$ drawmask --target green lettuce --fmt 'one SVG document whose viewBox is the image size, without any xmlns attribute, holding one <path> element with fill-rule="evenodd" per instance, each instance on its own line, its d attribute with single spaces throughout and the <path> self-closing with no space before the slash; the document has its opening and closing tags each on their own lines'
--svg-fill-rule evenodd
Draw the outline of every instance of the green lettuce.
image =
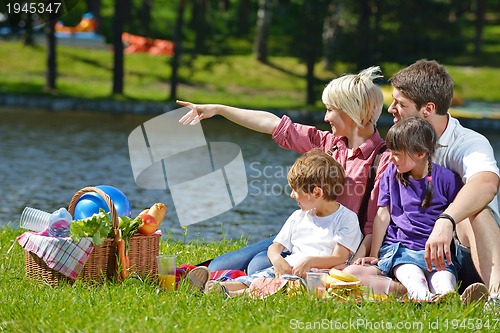
<svg viewBox="0 0 500 333">
<path fill-rule="evenodd" d="M 109 235 L 112 229 L 112 222 L 108 214 L 102 209 L 100 209 L 99 213 L 95 214 L 88 218 L 79 220 L 76 220 L 71 223 L 70 232 L 70 236 L 73 241 L 79 242 L 81 238 L 86 237 L 91 237 L 94 245 L 95 246 L 101 245 L 104 241 Z"/>
<path fill-rule="evenodd" d="M 140 217 L 136 217 L 135 219 L 125 216 L 121 216 L 120 218 L 120 222 L 119 226 L 121 235 L 121 237 L 125 242 L 126 253 L 127 255 L 130 247 L 130 239 L 137 231 L 139 227 L 142 223 L 142 219 Z"/>
</svg>

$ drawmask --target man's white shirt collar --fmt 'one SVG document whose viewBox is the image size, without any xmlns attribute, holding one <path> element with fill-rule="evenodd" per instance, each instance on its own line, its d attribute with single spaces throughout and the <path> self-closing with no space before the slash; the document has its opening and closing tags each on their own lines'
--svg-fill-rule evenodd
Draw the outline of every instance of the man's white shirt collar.
<svg viewBox="0 0 500 333">
<path fill-rule="evenodd" d="M 454 118 L 448 113 L 447 115 L 448 119 L 447 125 L 445 130 L 438 140 L 437 145 L 438 143 L 438 147 L 447 147 L 448 145 L 442 143 L 447 143 L 454 140 L 451 139 L 454 132 L 454 131 L 457 126 L 458 121 Z"/>
</svg>

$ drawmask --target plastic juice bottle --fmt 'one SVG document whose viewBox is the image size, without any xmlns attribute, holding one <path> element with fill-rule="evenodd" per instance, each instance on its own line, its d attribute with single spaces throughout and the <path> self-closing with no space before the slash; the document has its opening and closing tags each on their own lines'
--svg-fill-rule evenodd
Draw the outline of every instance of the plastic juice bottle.
<svg viewBox="0 0 500 333">
<path fill-rule="evenodd" d="M 72 217 L 70 213 L 64 208 L 60 208 L 60 209 L 51 214 L 48 230 L 49 235 L 53 237 L 67 237 L 69 236 L 71 221 L 72 223 Z"/>
</svg>

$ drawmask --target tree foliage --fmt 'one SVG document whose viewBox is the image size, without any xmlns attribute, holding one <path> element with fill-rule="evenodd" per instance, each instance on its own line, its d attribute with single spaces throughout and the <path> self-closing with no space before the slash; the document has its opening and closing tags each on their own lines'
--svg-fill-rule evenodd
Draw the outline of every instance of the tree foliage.
<svg viewBox="0 0 500 333">
<path fill-rule="evenodd" d="M 339 61 L 349 62 L 360 68 L 382 61 L 392 61 L 406 63 L 421 57 L 436 58 L 448 57 L 464 51 L 467 43 L 473 37 L 470 32 L 477 27 L 481 29 L 482 20 L 474 20 L 475 16 L 484 12 L 499 10 L 499 4 L 493 0 L 432 0 L 410 1 L 388 0 L 361 0 L 357 1 L 343 0 L 267 0 L 272 9 L 272 17 L 267 38 L 267 52 L 269 56 L 282 55 L 302 57 L 313 48 L 318 57 L 329 54 Z M 258 35 L 257 26 L 259 6 L 264 0 L 187 0 L 184 15 L 187 23 L 183 29 L 184 43 L 186 51 L 193 54 L 228 54 L 252 52 L 254 42 Z M 178 0 L 128 0 L 121 3 L 129 6 L 124 24 L 124 31 L 135 34 L 143 35 L 149 32 L 149 37 L 167 39 L 172 39 L 174 34 Z M 86 0 L 90 3 L 99 1 L 102 12 L 98 15 L 103 18 L 102 30 L 111 40 L 112 0 Z M 335 9 L 335 41 L 327 46 L 322 38 L 326 21 L 333 5 Z M 481 46 L 480 31 L 474 33 L 476 37 L 475 45 Z M 307 11 L 312 13 L 311 21 L 306 27 Z"/>
<path fill-rule="evenodd" d="M 99 30 L 119 53 L 121 48 L 118 40 L 120 31 L 155 38 L 172 40 L 181 36 L 183 58 L 174 61 L 177 66 L 186 66 L 200 54 L 222 55 L 255 53 L 261 61 L 266 62 L 269 56 L 293 56 L 302 60 L 307 66 L 307 101 L 314 92 L 314 65 L 323 57 L 325 69 L 331 69 L 337 61 L 350 64 L 354 70 L 385 62 L 408 63 L 420 58 L 434 58 L 444 61 L 468 52 L 480 54 L 483 46 L 482 33 L 487 17 L 499 20 L 500 4 L 497 0 L 431 0 L 409 1 L 387 0 L 165 0 L 88 0 L 82 1 L 72 0 L 71 10 L 59 19 L 68 25 L 76 24 L 84 12 L 91 11 L 99 21 Z M 119 77 L 122 60 L 119 55 L 115 59 L 114 92 L 123 91 Z M 29 16 L 12 16 L 8 18 L 16 26 L 30 27 L 31 22 Z M 181 1 L 186 9 L 182 11 L 182 31 L 178 31 L 178 8 Z M 263 24 L 259 17 L 264 7 L 272 19 Z M 121 17 L 116 21 L 117 3 Z"/>
</svg>

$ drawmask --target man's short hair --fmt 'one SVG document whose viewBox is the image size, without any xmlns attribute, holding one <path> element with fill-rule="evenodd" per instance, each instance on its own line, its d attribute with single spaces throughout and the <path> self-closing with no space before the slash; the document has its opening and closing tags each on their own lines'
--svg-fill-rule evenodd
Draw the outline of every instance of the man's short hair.
<svg viewBox="0 0 500 333">
<path fill-rule="evenodd" d="M 422 59 L 409 66 L 399 71 L 389 79 L 390 83 L 407 98 L 413 101 L 416 105 L 417 109 L 419 109 L 429 102 L 435 103 L 436 108 L 436 113 L 440 115 L 446 115 L 451 104 L 453 96 L 454 83 L 451 77 L 444 67 L 444 66 L 433 60 Z"/>
</svg>

